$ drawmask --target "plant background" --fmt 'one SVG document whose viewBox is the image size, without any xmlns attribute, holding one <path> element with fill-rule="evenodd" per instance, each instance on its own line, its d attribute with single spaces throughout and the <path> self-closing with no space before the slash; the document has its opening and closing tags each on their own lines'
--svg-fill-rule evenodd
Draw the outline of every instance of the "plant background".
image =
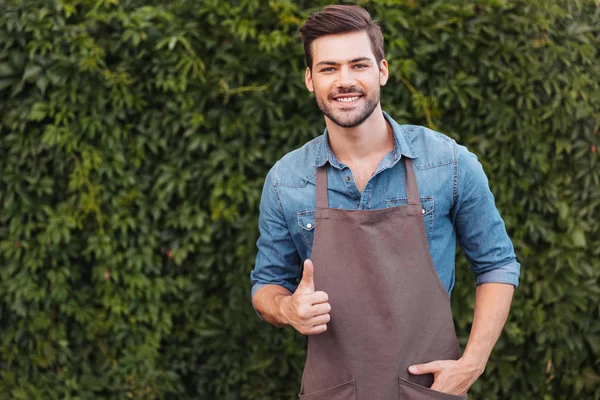
<svg viewBox="0 0 600 400">
<path fill-rule="evenodd" d="M 250 303 L 250 274 L 256 252 L 258 205 L 265 173 L 282 155 L 323 132 L 323 118 L 303 83 L 303 54 L 297 30 L 307 16 L 330 1 L 250 0 L 54 0 L 0 0 L 0 399 L 296 399 L 307 340 L 291 329 L 280 330 L 258 320 Z M 484 0 L 459 2 L 435 0 L 375 0 L 343 2 L 365 6 L 384 27 L 391 80 L 382 92 L 382 106 L 399 122 L 427 125 L 456 139 L 480 157 L 523 268 L 510 317 L 483 376 L 470 390 L 471 399 L 600 399 L 600 159 L 600 2 L 596 0 Z M 453 310 L 462 345 L 468 336 L 474 300 L 474 279 L 462 254 L 457 259 L 457 285 L 453 293 Z"/>
</svg>

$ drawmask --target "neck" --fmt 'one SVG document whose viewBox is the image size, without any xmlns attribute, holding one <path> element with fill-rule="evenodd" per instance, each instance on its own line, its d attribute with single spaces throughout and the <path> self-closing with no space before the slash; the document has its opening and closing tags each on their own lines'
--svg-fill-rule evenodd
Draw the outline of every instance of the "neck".
<svg viewBox="0 0 600 400">
<path fill-rule="evenodd" d="M 340 162 L 347 164 L 354 164 L 366 161 L 373 158 L 380 158 L 393 149 L 393 135 L 391 127 L 384 118 L 380 105 L 378 105 L 371 115 L 361 125 L 351 128 L 347 128 L 341 127 L 333 122 L 329 118 L 325 117 L 329 140 L 329 144 L 333 152 Z"/>
</svg>

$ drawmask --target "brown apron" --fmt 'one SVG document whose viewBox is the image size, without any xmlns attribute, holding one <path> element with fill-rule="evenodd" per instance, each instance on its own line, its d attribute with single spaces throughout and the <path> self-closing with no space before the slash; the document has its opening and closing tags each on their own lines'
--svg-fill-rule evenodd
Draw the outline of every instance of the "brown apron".
<svg viewBox="0 0 600 400">
<path fill-rule="evenodd" d="M 450 299 L 435 270 L 428 247 L 417 185 L 412 163 L 408 158 L 404 158 L 408 204 L 380 210 L 345 210 L 328 208 L 327 179 L 326 165 L 317 169 L 315 223 L 315 234 L 311 258 L 315 267 L 314 277 L 315 289 L 327 292 L 331 306 L 330 320 L 324 333 L 309 336 L 307 358 L 302 379 L 300 399 L 317 400 L 466 399 L 466 396 L 449 395 L 429 389 L 433 381 L 433 375 L 410 375 L 407 369 L 411 365 L 438 360 L 459 359 L 460 352 L 450 308 Z"/>
</svg>

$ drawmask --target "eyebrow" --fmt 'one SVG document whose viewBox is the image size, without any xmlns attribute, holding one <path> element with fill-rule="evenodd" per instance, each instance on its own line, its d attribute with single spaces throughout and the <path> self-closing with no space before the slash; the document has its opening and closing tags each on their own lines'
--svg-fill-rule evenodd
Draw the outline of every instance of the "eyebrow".
<svg viewBox="0 0 600 400">
<path fill-rule="evenodd" d="M 351 60 L 347 63 L 353 64 L 351 63 L 362 62 L 367 62 L 372 63 L 371 59 L 367 57 L 359 57 Z M 322 61 L 318 63 L 317 63 L 315 67 L 317 67 L 321 65 L 331 65 L 335 66 L 340 64 L 338 62 L 330 61 Z"/>
</svg>

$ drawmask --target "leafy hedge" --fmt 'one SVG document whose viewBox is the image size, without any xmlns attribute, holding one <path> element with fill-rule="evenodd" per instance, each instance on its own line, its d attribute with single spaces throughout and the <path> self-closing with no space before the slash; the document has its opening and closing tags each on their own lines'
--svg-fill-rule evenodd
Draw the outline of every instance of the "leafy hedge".
<svg viewBox="0 0 600 400">
<path fill-rule="evenodd" d="M 327 1 L 191 0 L 2 0 L 0 24 L 0 398 L 23 399 L 169 398 L 174 399 L 294 399 L 304 360 L 305 339 L 291 329 L 280 330 L 258 320 L 250 304 L 250 273 L 256 252 L 258 204 L 265 173 L 282 155 L 321 133 L 324 121 L 303 83 L 303 56 L 297 30 L 309 13 L 321 8 Z M 367 7 L 383 25 L 392 78 L 381 94 L 384 108 L 399 121 L 428 125 L 454 137 L 480 156 L 524 270 L 511 315 L 484 375 L 471 391 L 472 399 L 600 399 L 600 161 L 600 5 L 597 0 L 480 0 L 471 2 L 378 0 L 353 2 Z M 472 316 L 474 280 L 462 255 L 452 302 L 462 344 L 466 341 Z"/>
</svg>

